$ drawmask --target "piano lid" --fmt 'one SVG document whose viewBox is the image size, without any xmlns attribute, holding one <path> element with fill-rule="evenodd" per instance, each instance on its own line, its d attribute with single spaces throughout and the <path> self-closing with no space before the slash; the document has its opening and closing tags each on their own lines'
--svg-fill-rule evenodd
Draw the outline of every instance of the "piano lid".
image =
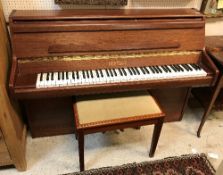
<svg viewBox="0 0 223 175">
<path fill-rule="evenodd" d="M 77 10 L 76 9 L 74 10 L 14 10 L 10 16 L 11 20 L 16 21 L 33 20 L 31 21 L 38 20 L 67 20 L 100 19 L 104 19 L 102 20 L 111 19 L 109 20 L 116 19 L 151 19 L 155 18 L 157 19 L 170 18 L 168 19 L 177 18 L 203 18 L 203 15 L 194 9 L 111 9 L 107 10 L 95 9 L 89 9 L 85 10 L 81 9 Z"/>
</svg>

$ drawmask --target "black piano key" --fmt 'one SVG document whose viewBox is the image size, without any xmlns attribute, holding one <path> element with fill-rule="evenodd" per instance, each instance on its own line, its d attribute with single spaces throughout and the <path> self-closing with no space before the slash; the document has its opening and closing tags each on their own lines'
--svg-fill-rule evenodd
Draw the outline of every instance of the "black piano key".
<svg viewBox="0 0 223 175">
<path fill-rule="evenodd" d="M 57 76 L 58 74 L 58 80 L 62 79 L 60 77 L 60 72 L 58 72 Z"/>
<path fill-rule="evenodd" d="M 181 69 L 177 66 L 179 65 L 174 65 L 174 67 L 178 70 L 176 71 L 181 72 Z"/>
<path fill-rule="evenodd" d="M 84 80 L 85 78 L 86 80 L 86 75 L 84 70 L 82 72 Z"/>
<path fill-rule="evenodd" d="M 123 76 L 123 73 L 121 69 L 118 69 L 120 75 Z"/>
<path fill-rule="evenodd" d="M 198 69 L 194 64 L 190 64 L 190 65 L 193 69 L 198 70 Z"/>
<path fill-rule="evenodd" d="M 180 72 L 183 72 L 184 71 L 179 65 L 175 65 Z"/>
<path fill-rule="evenodd" d="M 158 69 L 157 70 L 156 66 L 153 66 L 153 70 L 154 69 L 156 73 L 160 73 Z"/>
<path fill-rule="evenodd" d="M 76 77 L 78 80 L 80 76 L 78 71 L 76 71 Z"/>
<path fill-rule="evenodd" d="M 189 66 L 186 64 L 184 65 L 190 70 L 188 71 L 193 71 L 193 69 Z"/>
<path fill-rule="evenodd" d="M 145 70 L 141 67 L 140 66 L 140 70 L 144 73 L 142 74 L 146 74 Z"/>
<path fill-rule="evenodd" d="M 117 76 L 118 76 L 118 75 L 115 69 L 113 69 L 114 75 Z"/>
<path fill-rule="evenodd" d="M 166 65 L 163 66 L 169 71 L 167 72 L 172 72 L 170 68 Z"/>
<path fill-rule="evenodd" d="M 101 77 L 104 77 L 102 70 L 101 69 L 99 70 Z"/>
<path fill-rule="evenodd" d="M 186 69 L 182 69 L 184 68 L 180 65 L 178 65 L 183 73 L 185 70 Z"/>
<path fill-rule="evenodd" d="M 178 65 L 173 65 L 174 69 L 175 67 L 176 72 L 180 72 L 180 69 L 176 66 Z"/>
<path fill-rule="evenodd" d="M 150 74 L 150 72 L 148 68 L 147 67 L 143 67 L 143 69 L 147 72 L 145 73 Z"/>
<path fill-rule="evenodd" d="M 181 64 L 183 68 L 187 70 L 188 71 L 190 71 L 190 69 L 188 69 L 188 68 L 185 64 Z"/>
<path fill-rule="evenodd" d="M 133 75 L 137 75 L 137 73 L 133 67 L 129 68 L 132 70 L 133 74 Z"/>
<path fill-rule="evenodd" d="M 69 79 L 68 72 L 66 72 L 66 79 Z"/>
<path fill-rule="evenodd" d="M 167 73 L 168 73 L 168 71 L 165 66 L 161 66 L 162 69 Z"/>
<path fill-rule="evenodd" d="M 125 76 L 127 76 L 127 73 L 125 69 L 123 67 L 122 70 Z"/>
<path fill-rule="evenodd" d="M 49 73 L 47 73 L 46 79 L 48 82 L 49 78 Z"/>
<path fill-rule="evenodd" d="M 65 78 L 64 74 L 66 73 L 64 72 L 62 72 L 62 80 L 66 79 Z"/>
<path fill-rule="evenodd" d="M 140 73 L 137 68 L 137 67 L 132 68 L 134 69 L 137 75 L 140 75 Z"/>
<path fill-rule="evenodd" d="M 170 66 L 174 72 L 178 72 L 176 68 L 172 65 L 170 65 Z"/>
<path fill-rule="evenodd" d="M 40 81 L 44 80 L 43 79 L 43 73 L 40 73 Z"/>
<path fill-rule="evenodd" d="M 131 76 L 132 74 L 133 76 L 133 73 L 130 68 L 127 68 L 127 69 Z"/>
<path fill-rule="evenodd" d="M 72 74 L 72 78 L 75 79 L 75 72 L 73 70 Z"/>
<path fill-rule="evenodd" d="M 114 76 L 116 77 L 117 75 L 116 71 L 114 70 L 116 69 L 111 69 Z"/>
<path fill-rule="evenodd" d="M 184 70 L 179 64 L 178 67 L 182 70 L 180 71 L 184 72 Z"/>
<path fill-rule="evenodd" d="M 152 66 L 148 67 L 152 70 L 152 73 L 158 73 L 156 69 Z"/>
<path fill-rule="evenodd" d="M 156 66 L 153 66 L 153 70 L 154 69 L 156 73 L 160 73 L 158 69 L 157 70 Z"/>
<path fill-rule="evenodd" d="M 201 67 L 199 65 L 195 64 L 189 64 L 196 70 L 201 70 Z"/>
<path fill-rule="evenodd" d="M 108 70 L 106 69 L 105 69 L 107 77 L 110 77 L 110 74 Z"/>
<path fill-rule="evenodd" d="M 92 79 L 94 77 L 93 74 L 92 70 L 90 70 L 90 75 Z"/>
<path fill-rule="evenodd" d="M 134 68 L 130 68 L 133 73 L 133 75 L 137 75 L 136 70 L 135 72 Z"/>
<path fill-rule="evenodd" d="M 137 67 L 135 67 L 135 69 L 138 75 L 142 75 L 141 74 Z"/>
<path fill-rule="evenodd" d="M 202 70 L 202 68 L 197 64 L 193 64 L 199 69 L 197 70 Z"/>
<path fill-rule="evenodd" d="M 180 72 L 184 71 L 180 68 L 180 66 L 179 65 L 175 65 L 179 71 Z"/>
<path fill-rule="evenodd" d="M 98 70 L 96 70 L 96 74 L 99 79 L 99 74 Z"/>
<path fill-rule="evenodd" d="M 50 78 L 52 82 L 54 79 L 54 74 L 55 73 L 51 72 L 51 77 Z"/>
<path fill-rule="evenodd" d="M 146 70 L 145 72 L 144 68 L 141 67 L 139 68 L 143 74 L 146 74 Z"/>
<path fill-rule="evenodd" d="M 86 72 L 87 78 L 90 78 L 89 71 L 87 69 Z"/>
<path fill-rule="evenodd" d="M 108 70 L 112 78 L 114 76 L 111 69 Z"/>
<path fill-rule="evenodd" d="M 162 68 L 161 70 L 159 66 L 155 66 L 159 72 L 159 73 L 163 73 Z"/>
</svg>

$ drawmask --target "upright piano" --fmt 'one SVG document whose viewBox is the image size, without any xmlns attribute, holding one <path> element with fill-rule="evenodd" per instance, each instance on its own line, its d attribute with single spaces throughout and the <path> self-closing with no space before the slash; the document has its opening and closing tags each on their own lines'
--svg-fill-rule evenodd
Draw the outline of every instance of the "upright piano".
<svg viewBox="0 0 223 175">
<path fill-rule="evenodd" d="M 156 9 L 152 10 L 144 9 L 120 9 L 118 10 L 80 10 L 32 11 L 13 11 L 10 16 L 10 25 L 13 56 L 9 87 L 12 96 L 19 101 L 23 112 L 24 118 L 28 123 L 32 136 L 36 137 L 70 133 L 74 131 L 73 123 L 72 98 L 78 95 L 85 95 L 105 93 L 113 93 L 127 91 L 149 90 L 160 102 L 167 115 L 166 121 L 181 121 L 191 88 L 195 87 L 214 86 L 218 75 L 218 70 L 204 50 L 205 30 L 205 21 L 204 16 L 194 9 Z"/>
</svg>

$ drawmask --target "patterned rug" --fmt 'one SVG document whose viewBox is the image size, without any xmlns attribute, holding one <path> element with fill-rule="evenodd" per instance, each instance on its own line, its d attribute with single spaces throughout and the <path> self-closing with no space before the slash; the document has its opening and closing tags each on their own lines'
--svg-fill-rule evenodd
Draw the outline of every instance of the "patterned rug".
<svg viewBox="0 0 223 175">
<path fill-rule="evenodd" d="M 171 157 L 160 160 L 152 161 L 148 162 L 136 163 L 128 164 L 120 166 L 103 168 L 90 170 L 78 173 L 74 173 L 68 174 L 66 175 L 212 175 L 216 174 L 214 169 L 208 160 L 205 154 L 195 154 L 193 155 L 185 155 L 178 157 Z"/>
</svg>

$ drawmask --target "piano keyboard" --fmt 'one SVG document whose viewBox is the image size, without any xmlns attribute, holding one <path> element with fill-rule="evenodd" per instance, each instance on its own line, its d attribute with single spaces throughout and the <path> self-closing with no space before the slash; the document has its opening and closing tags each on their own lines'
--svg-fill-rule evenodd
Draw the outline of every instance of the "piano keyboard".
<svg viewBox="0 0 223 175">
<path fill-rule="evenodd" d="M 140 81 L 166 79 L 182 78 L 197 77 L 206 76 L 207 74 L 199 65 L 195 64 L 177 64 L 173 65 L 154 66 L 142 67 L 119 68 L 109 69 L 90 70 L 74 71 L 64 72 L 60 72 L 38 73 L 36 83 L 36 88 L 44 88 L 66 86 L 75 86 L 84 85 L 99 84 L 116 83 L 121 82 Z"/>
</svg>

